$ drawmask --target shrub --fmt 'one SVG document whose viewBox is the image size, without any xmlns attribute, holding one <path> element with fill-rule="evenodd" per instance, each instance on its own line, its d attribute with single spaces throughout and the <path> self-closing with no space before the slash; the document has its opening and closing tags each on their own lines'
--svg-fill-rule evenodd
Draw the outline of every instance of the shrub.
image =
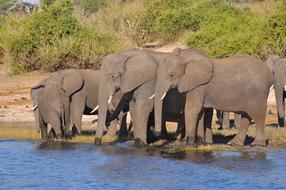
<svg viewBox="0 0 286 190">
<path fill-rule="evenodd" d="M 262 31 L 261 29 L 262 36 L 259 47 L 259 55 L 264 58 L 268 56 L 268 55 L 275 54 L 286 57 L 286 1 L 280 1 L 275 10 L 274 15 L 272 15 L 264 25 Z"/>
<path fill-rule="evenodd" d="M 18 70 L 25 71 L 29 71 L 43 69 L 47 71 L 54 71 L 69 68 L 89 68 L 94 66 L 96 67 L 98 62 L 104 55 L 116 51 L 120 46 L 120 40 L 112 34 L 107 32 L 99 32 L 94 28 L 86 28 L 80 25 L 73 14 L 73 6 L 70 0 L 58 0 L 45 9 L 34 14 L 30 17 L 26 16 L 19 17 L 22 19 L 9 18 L 7 23 L 0 33 L 6 33 L 6 37 L 1 37 L 9 51 L 9 55 L 12 61 L 11 66 L 16 68 L 11 72 L 19 73 Z M 10 32 L 14 30 L 13 26 L 18 29 L 13 33 Z"/>
<path fill-rule="evenodd" d="M 257 48 L 261 37 L 257 31 L 261 30 L 264 22 L 263 16 L 259 17 L 253 13 L 247 11 L 243 11 L 239 9 L 232 6 L 229 2 L 223 1 L 206 1 L 199 6 L 198 6 L 196 10 L 198 15 L 201 15 L 200 29 L 196 31 L 189 31 L 184 34 L 184 39 L 188 46 L 193 47 L 197 47 L 202 49 L 211 56 L 218 58 L 226 57 L 226 56 L 243 53 L 253 55 L 258 55 Z"/>
</svg>

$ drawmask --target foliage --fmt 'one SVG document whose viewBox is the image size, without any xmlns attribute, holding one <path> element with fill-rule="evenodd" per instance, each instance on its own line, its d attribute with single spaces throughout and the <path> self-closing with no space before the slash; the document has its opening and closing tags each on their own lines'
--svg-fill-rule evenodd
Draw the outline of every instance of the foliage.
<svg viewBox="0 0 286 190">
<path fill-rule="evenodd" d="M 267 57 L 268 55 L 275 54 L 282 56 L 286 56 L 286 1 L 281 1 L 274 13 L 263 26 L 262 35 L 259 48 L 260 48 L 260 52 L 259 52 L 261 57 Z"/>
<path fill-rule="evenodd" d="M 260 53 L 256 51 L 259 44 L 260 37 L 261 37 L 257 31 L 261 30 L 265 20 L 263 16 L 258 17 L 253 13 L 246 11 L 242 11 L 239 9 L 234 7 L 229 3 L 225 1 L 205 1 L 196 8 L 197 15 L 199 15 L 201 19 L 200 22 L 199 30 L 195 31 L 188 31 L 185 33 L 184 38 L 188 46 L 202 48 L 208 55 L 219 58 L 225 57 L 231 55 L 243 53 L 247 54 L 256 55 Z"/>
<path fill-rule="evenodd" d="M 162 44 L 180 41 L 191 47 L 201 48 L 210 56 L 219 58 L 242 53 L 253 55 L 264 59 L 270 54 L 278 54 L 282 56 L 286 56 L 286 8 L 285 0 L 253 1 L 249 3 L 236 3 L 232 0 L 179 0 L 175 1 L 169 0 L 76 0 L 74 5 L 72 0 L 41 0 L 42 9 L 30 15 L 25 15 L 18 13 L 0 17 L 0 62 L 4 60 L 9 64 L 12 74 L 41 69 L 49 71 L 54 71 L 67 68 L 83 68 L 98 67 L 100 59 L 107 54 L 130 47 L 142 47 L 147 42 L 158 41 Z"/>
<path fill-rule="evenodd" d="M 76 3 L 80 5 L 79 6 L 84 12 L 88 14 L 93 13 L 95 13 L 100 9 L 104 7 L 104 0 L 82 0 Z"/>
<path fill-rule="evenodd" d="M 10 0 L 0 0 L 0 13 L 3 12 L 7 11 L 8 9 L 12 7 L 15 3 L 14 1 Z"/>
<path fill-rule="evenodd" d="M 12 61 L 11 65 L 16 68 L 11 70 L 17 74 L 18 70 L 23 71 L 29 71 L 43 69 L 49 71 L 54 71 L 67 68 L 89 68 L 97 64 L 101 57 L 108 53 L 111 53 L 118 48 L 119 41 L 113 34 L 106 32 L 97 32 L 94 28 L 90 29 L 81 26 L 73 15 L 73 6 L 70 0 L 58 0 L 45 9 L 34 14 L 30 17 L 26 16 L 21 16 L 19 20 L 14 17 L 10 17 L 7 22 L 6 26 L 0 29 L 0 33 L 4 35 L 0 38 L 4 43 L 8 50 Z M 13 28 L 17 25 L 18 30 L 16 32 Z"/>
</svg>

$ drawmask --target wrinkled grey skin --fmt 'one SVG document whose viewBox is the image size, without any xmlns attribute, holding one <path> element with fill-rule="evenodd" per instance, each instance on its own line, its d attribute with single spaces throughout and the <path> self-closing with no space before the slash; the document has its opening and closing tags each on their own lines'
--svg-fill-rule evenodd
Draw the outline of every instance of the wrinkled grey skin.
<svg viewBox="0 0 286 190">
<path fill-rule="evenodd" d="M 44 99 L 42 97 L 42 90 L 46 91 L 52 89 L 58 91 L 63 91 L 65 95 L 66 101 L 64 105 L 65 125 L 62 131 L 66 134 L 68 134 L 69 130 L 75 127 L 78 133 L 81 134 L 81 122 L 83 114 L 89 115 L 93 114 L 97 114 L 97 111 L 91 112 L 98 104 L 97 100 L 98 98 L 99 75 L 99 71 L 85 70 L 70 69 L 53 73 L 50 77 L 42 81 L 31 89 L 31 96 L 33 100 L 34 105 L 39 105 L 34 111 L 37 129 L 39 131 L 45 131 L 40 128 L 39 113 L 39 109 L 41 113 L 47 107 L 45 102 L 39 102 L 39 97 L 46 101 L 46 102 L 50 103 L 49 107 L 54 109 L 57 106 L 53 103 L 64 96 L 55 96 L 60 94 L 59 93 L 48 96 Z M 111 128 L 115 128 L 117 120 L 111 123 Z M 46 88 L 51 86 L 54 88 Z M 116 97 L 113 102 L 117 99 L 119 101 Z M 47 93 L 53 93 L 52 91 Z M 110 110 L 112 106 L 110 105 Z M 44 112 L 45 113 L 49 111 Z"/>
<path fill-rule="evenodd" d="M 73 70 L 64 70 L 51 74 L 48 78 L 41 81 L 36 85 L 31 88 L 30 94 L 33 101 L 34 106 L 38 106 L 34 110 L 37 132 L 41 131 L 43 139 L 47 137 L 44 135 L 47 133 L 46 128 L 42 123 L 41 118 L 47 118 L 48 116 L 40 114 L 49 113 L 49 109 L 53 109 L 56 110 L 58 106 L 55 102 L 62 102 L 62 107 L 64 112 L 58 116 L 57 121 L 60 115 L 64 114 L 64 126 L 63 131 L 65 134 L 70 124 L 70 117 L 69 113 L 70 107 L 69 100 L 70 102 L 70 96 L 78 90 L 83 87 L 83 82 L 75 80 L 79 75 Z M 70 85 L 71 81 L 75 81 L 75 85 Z M 43 94 L 46 95 L 46 99 L 43 99 Z M 47 119 L 45 122 L 50 123 Z M 52 90 L 56 92 L 50 92 L 48 92 Z M 68 73 L 72 73 L 69 76 Z M 75 78 L 71 78 L 72 75 Z M 47 95 L 50 93 L 50 96 Z"/>
<path fill-rule="evenodd" d="M 98 99 L 99 104 L 98 117 L 98 125 L 96 133 L 95 143 L 100 145 L 107 116 L 108 102 L 117 90 L 121 90 L 123 94 L 133 91 L 132 100 L 129 104 L 129 107 L 132 121 L 135 140 L 142 141 L 145 145 L 147 142 L 147 132 L 146 128 L 150 112 L 152 111 L 153 105 L 153 100 L 148 100 L 154 92 L 154 87 L 156 80 L 156 62 L 148 55 L 146 53 L 135 50 L 129 50 L 124 52 L 116 53 L 107 56 L 103 59 L 100 70 L 101 77 L 100 81 L 99 90 L 100 95 Z"/>
<path fill-rule="evenodd" d="M 116 114 L 128 103 L 132 121 L 135 138 L 135 140 L 140 141 L 140 143 L 147 144 L 147 126 L 154 126 L 154 121 L 150 120 L 149 116 L 153 109 L 154 103 L 153 97 L 156 81 L 158 59 L 164 58 L 164 57 L 169 55 L 169 53 L 162 53 L 145 50 L 141 51 L 135 50 L 130 50 L 123 52 L 109 55 L 104 58 L 100 69 L 102 78 L 100 86 L 99 109 L 99 124 L 96 136 L 96 144 L 100 144 L 106 116 L 107 101 L 108 101 L 110 95 L 113 95 L 116 90 L 120 89 L 124 94 L 122 99 L 115 111 Z M 164 110 L 172 110 L 169 112 L 164 112 L 163 118 L 166 119 L 162 122 L 165 130 L 165 121 L 177 121 L 180 129 L 184 128 L 183 112 L 185 99 L 184 95 L 178 100 L 169 105 L 168 100 L 165 105 L 166 109 Z M 178 98 L 178 93 L 174 92 L 176 97 Z M 172 95 L 166 97 L 172 98 Z"/>
<path fill-rule="evenodd" d="M 164 93 L 173 87 L 178 87 L 179 92 L 187 92 L 185 109 L 186 139 L 186 144 L 193 145 L 196 143 L 197 121 L 200 120 L 199 116 L 203 108 L 211 108 L 238 113 L 242 115 L 241 125 L 236 136 L 229 144 L 243 146 L 245 139 L 249 123 L 252 117 L 256 123 L 256 134 L 255 139 L 252 145 L 266 146 L 266 140 L 264 127 L 269 89 L 273 82 L 271 72 L 263 62 L 253 57 L 244 55 L 231 57 L 213 61 L 203 54 L 189 50 L 181 50 L 175 55 L 171 55 L 163 60 L 163 64 L 160 64 L 158 70 L 158 80 L 156 87 L 155 104 L 162 99 Z M 160 117 L 155 105 L 155 117 Z M 160 130 L 160 125 L 156 124 L 156 130 Z"/>
<path fill-rule="evenodd" d="M 266 63 L 273 75 L 274 81 L 275 96 L 276 100 L 278 115 L 278 123 L 280 127 L 285 127 L 285 92 L 284 88 L 286 84 L 286 58 L 280 58 L 280 57 L 276 55 L 272 55 L 267 59 Z"/>
<path fill-rule="evenodd" d="M 66 116 L 65 115 L 65 108 L 67 100 L 67 98 L 65 94 L 65 91 L 59 87 L 55 85 L 47 85 L 43 88 L 41 88 L 37 89 L 37 94 L 33 89 L 31 93 L 32 98 L 36 98 L 37 107 L 35 111 L 35 115 L 37 130 L 41 132 L 41 135 L 43 139 L 48 139 L 49 137 L 47 130 L 47 124 L 49 124 L 53 127 L 51 132 L 52 136 L 56 135 L 56 137 L 63 137 L 65 134 L 63 130 L 62 126 L 67 126 L 68 124 L 68 120 L 65 120 Z M 54 101 L 49 101 L 49 100 L 53 100 Z"/>
</svg>

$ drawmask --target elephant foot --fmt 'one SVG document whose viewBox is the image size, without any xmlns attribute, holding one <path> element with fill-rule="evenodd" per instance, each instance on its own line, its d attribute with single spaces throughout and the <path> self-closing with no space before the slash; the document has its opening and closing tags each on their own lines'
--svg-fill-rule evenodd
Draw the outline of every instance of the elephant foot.
<svg viewBox="0 0 286 190">
<path fill-rule="evenodd" d="M 181 133 L 177 135 L 176 140 L 177 141 L 181 141 L 182 139 L 182 134 Z"/>
<path fill-rule="evenodd" d="M 101 145 L 102 143 L 102 138 L 100 137 L 95 137 L 95 144 L 97 145 Z"/>
<path fill-rule="evenodd" d="M 204 144 L 204 142 L 205 142 L 203 137 L 199 136 L 197 136 L 196 140 L 196 144 Z"/>
<path fill-rule="evenodd" d="M 198 146 L 197 142 L 196 144 L 196 139 L 192 137 L 186 137 L 186 145 L 189 146 L 197 148 Z"/>
<path fill-rule="evenodd" d="M 161 137 L 162 136 L 161 132 L 156 131 L 154 128 L 151 128 L 151 131 L 155 137 Z"/>
<path fill-rule="evenodd" d="M 236 139 L 232 139 L 234 140 L 229 141 L 227 144 L 231 146 L 244 146 L 244 143 L 243 142 Z"/>
<path fill-rule="evenodd" d="M 136 148 L 140 148 L 148 146 L 147 145 L 147 144 L 143 142 L 143 141 L 138 138 L 136 139 L 135 140 L 134 145 Z"/>
<path fill-rule="evenodd" d="M 56 134 L 54 130 L 52 129 L 51 129 L 47 137 L 50 138 L 55 138 L 56 136 Z"/>
<path fill-rule="evenodd" d="M 267 145 L 267 141 L 265 139 L 257 140 L 255 139 L 251 144 L 250 146 L 253 147 L 266 147 Z"/>
</svg>

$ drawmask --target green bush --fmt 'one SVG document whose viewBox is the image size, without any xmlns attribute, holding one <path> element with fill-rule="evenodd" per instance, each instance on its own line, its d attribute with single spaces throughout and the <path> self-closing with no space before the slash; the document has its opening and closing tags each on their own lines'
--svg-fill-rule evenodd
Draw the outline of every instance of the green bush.
<svg viewBox="0 0 286 190">
<path fill-rule="evenodd" d="M 259 44 L 261 36 L 258 31 L 262 29 L 265 19 L 262 15 L 259 17 L 253 13 L 246 11 L 242 11 L 239 9 L 232 6 L 229 2 L 223 1 L 206 1 L 200 5 L 196 9 L 198 16 L 201 16 L 199 30 L 195 31 L 189 31 L 184 34 L 184 39 L 188 46 L 193 47 L 197 47 L 202 49 L 208 54 L 213 57 L 220 58 L 236 54 L 242 54 L 258 55 L 257 48 Z"/>
<path fill-rule="evenodd" d="M 0 33 L 4 35 L 0 39 L 2 41 L 3 41 L 9 51 L 9 56 L 12 61 L 11 65 L 16 68 L 10 72 L 20 73 L 17 71 L 29 71 L 43 69 L 47 71 L 54 71 L 69 68 L 89 68 L 94 66 L 97 67 L 100 59 L 106 54 L 114 52 L 120 48 L 120 41 L 113 34 L 106 32 L 97 32 L 95 28 L 86 28 L 80 25 L 73 14 L 73 6 L 70 0 L 58 0 L 43 10 L 36 13 L 31 16 L 24 16 L 19 19 L 15 19 L 13 16 L 9 18 L 5 26 L 0 29 Z M 13 26 L 19 30 L 14 31 Z"/>
<path fill-rule="evenodd" d="M 145 3 L 146 11 L 139 15 L 138 16 L 138 21 L 140 24 L 140 30 L 144 30 L 146 37 L 145 36 L 146 41 L 159 39 L 166 43 L 177 40 L 179 38 L 183 31 L 188 30 L 186 29 L 196 30 L 198 26 L 198 19 L 195 17 L 193 9 L 190 5 L 191 0 L 181 0 L 177 1 L 167 0 L 157 0 L 153 1 L 146 1 Z"/>
<path fill-rule="evenodd" d="M 274 15 L 272 15 L 264 25 L 262 30 L 261 31 L 261 36 L 262 36 L 259 47 L 259 55 L 264 58 L 268 56 L 268 55 L 275 54 L 286 57 L 286 1 L 282 1 L 277 5 L 277 9 L 275 11 Z"/>
<path fill-rule="evenodd" d="M 83 11 L 88 14 L 93 13 L 95 13 L 104 6 L 104 0 L 78 0 L 80 1 L 76 2 Z"/>
</svg>

